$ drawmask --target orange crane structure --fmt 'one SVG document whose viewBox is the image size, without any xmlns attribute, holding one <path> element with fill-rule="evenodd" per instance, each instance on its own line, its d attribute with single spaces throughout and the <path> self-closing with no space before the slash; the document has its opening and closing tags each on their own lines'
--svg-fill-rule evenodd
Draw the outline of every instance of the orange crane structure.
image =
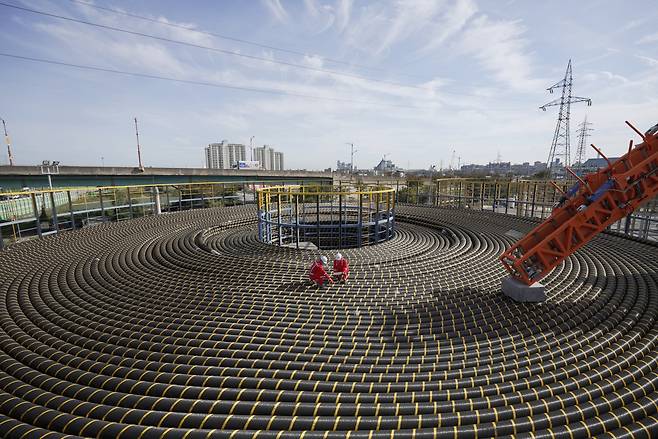
<svg viewBox="0 0 658 439">
<path fill-rule="evenodd" d="M 627 121 L 626 123 L 641 137 L 642 142 L 634 147 L 631 139 L 628 152 L 612 164 L 595 145 L 591 145 L 607 162 L 607 167 L 581 177 L 566 168 L 576 178 L 577 183 L 566 192 L 555 186 L 563 195 L 549 217 L 500 256 L 501 261 L 517 285 L 523 287 L 532 285 L 548 274 L 551 270 L 609 226 L 625 217 L 658 194 L 658 124 L 643 134 Z"/>
</svg>

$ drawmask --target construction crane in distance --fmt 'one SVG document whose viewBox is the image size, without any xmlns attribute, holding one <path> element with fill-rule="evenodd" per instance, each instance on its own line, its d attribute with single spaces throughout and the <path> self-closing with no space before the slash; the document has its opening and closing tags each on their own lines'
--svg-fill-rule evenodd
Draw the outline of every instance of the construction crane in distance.
<svg viewBox="0 0 658 439">
<path fill-rule="evenodd" d="M 658 194 L 658 123 L 643 134 L 630 123 L 626 122 L 641 138 L 642 142 L 634 147 L 631 140 L 626 154 L 613 163 L 594 144 L 590 146 L 608 163 L 607 167 L 579 178 L 570 168 L 566 168 L 578 182 L 565 192 L 553 182 L 554 187 L 563 194 L 549 217 L 501 255 L 500 260 L 511 276 L 503 281 L 503 292 L 518 300 L 523 300 L 524 294 L 528 293 L 528 297 L 540 297 L 522 288 L 534 284 L 548 274 L 551 270 L 609 226 L 630 214 Z M 529 299 L 525 301 L 541 301 L 542 299 Z"/>
</svg>

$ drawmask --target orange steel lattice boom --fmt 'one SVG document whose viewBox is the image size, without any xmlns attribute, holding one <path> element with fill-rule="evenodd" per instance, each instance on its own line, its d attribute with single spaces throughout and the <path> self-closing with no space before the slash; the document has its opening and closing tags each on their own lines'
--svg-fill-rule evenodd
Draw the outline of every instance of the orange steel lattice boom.
<svg viewBox="0 0 658 439">
<path fill-rule="evenodd" d="M 552 269 L 610 225 L 625 217 L 658 194 L 658 124 L 643 134 L 628 122 L 626 122 L 642 139 L 642 143 L 634 147 L 631 140 L 628 152 L 612 164 L 595 145 L 591 145 L 608 163 L 607 167 L 582 177 L 572 174 L 578 181 L 572 188 L 565 192 L 549 217 L 500 256 L 500 260 L 514 278 L 528 285 L 535 283 L 548 274 Z"/>
</svg>

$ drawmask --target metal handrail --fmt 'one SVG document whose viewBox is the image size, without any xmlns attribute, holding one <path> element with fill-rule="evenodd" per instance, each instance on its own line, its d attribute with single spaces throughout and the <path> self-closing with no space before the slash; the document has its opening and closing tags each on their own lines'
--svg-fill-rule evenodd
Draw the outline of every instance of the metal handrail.
<svg viewBox="0 0 658 439">
<path fill-rule="evenodd" d="M 28 196 L 31 194 L 38 194 L 59 192 L 72 191 L 87 191 L 110 190 L 132 188 L 159 187 L 172 186 L 189 186 L 212 185 L 232 185 L 266 184 L 269 181 L 259 180 L 241 180 L 239 181 L 224 181 L 220 182 L 216 181 L 196 182 L 162 183 L 155 183 L 127 185 L 93 186 L 56 187 L 53 188 L 33 189 L 26 191 L 0 192 L 0 196 L 6 196 L 19 195 Z M 281 181 L 279 178 L 272 181 Z M 293 178 L 290 180 L 299 180 Z M 283 188 L 288 186 L 279 186 Z"/>
<path fill-rule="evenodd" d="M 378 185 L 374 187 L 380 188 L 382 189 L 368 190 L 347 191 L 340 189 L 344 186 L 330 186 L 333 188 L 337 187 L 339 190 L 326 190 L 316 191 L 315 188 L 326 188 L 326 186 L 318 185 L 292 185 L 288 186 L 271 186 L 257 189 L 257 193 L 269 193 L 272 195 L 280 194 L 285 195 L 299 195 L 303 196 L 310 195 L 325 195 L 329 196 L 334 195 L 360 195 L 374 194 L 393 193 L 395 192 L 395 188 Z M 290 189 L 295 187 L 304 188 L 300 191 L 294 191 Z"/>
</svg>

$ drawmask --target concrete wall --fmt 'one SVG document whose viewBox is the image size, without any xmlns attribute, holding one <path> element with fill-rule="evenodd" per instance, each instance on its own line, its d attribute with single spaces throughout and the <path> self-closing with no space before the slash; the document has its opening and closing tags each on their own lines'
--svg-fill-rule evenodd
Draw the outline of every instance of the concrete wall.
<svg viewBox="0 0 658 439">
<path fill-rule="evenodd" d="M 250 169 L 246 170 L 228 170 L 197 168 L 146 168 L 142 172 L 138 168 L 128 167 L 101 167 L 59 166 L 59 174 L 52 176 L 53 186 L 58 187 L 105 186 L 147 184 L 162 184 L 185 183 L 212 181 L 234 182 L 257 181 L 315 182 L 332 182 L 332 173 L 305 171 L 271 171 Z M 41 168 L 37 166 L 0 166 L 0 187 L 4 190 L 15 190 L 24 187 L 29 187 L 33 189 L 48 187 L 47 176 L 41 174 Z"/>
</svg>

